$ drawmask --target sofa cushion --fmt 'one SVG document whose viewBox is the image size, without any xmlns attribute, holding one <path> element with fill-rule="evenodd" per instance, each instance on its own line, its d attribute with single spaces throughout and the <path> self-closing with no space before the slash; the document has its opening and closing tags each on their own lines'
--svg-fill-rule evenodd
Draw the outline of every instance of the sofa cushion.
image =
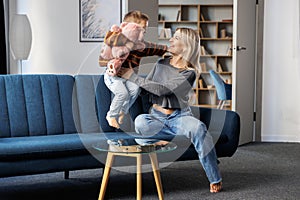
<svg viewBox="0 0 300 200">
<path fill-rule="evenodd" d="M 41 158 L 45 159 L 53 157 L 61 157 L 73 155 L 78 155 L 87 154 L 89 149 L 91 149 L 95 142 L 106 142 L 107 139 L 103 133 L 97 133 L 97 140 L 95 140 L 95 137 L 85 137 L 77 133 L 72 134 L 63 134 L 43 136 L 32 136 L 4 138 L 0 138 L 0 161 L 17 160 L 36 159 Z"/>
<path fill-rule="evenodd" d="M 74 77 L 67 75 L 0 75 L 0 105 L 1 109 L 0 116 L 0 137 L 15 137 L 28 136 L 47 135 L 69 133 L 74 133 L 76 130 L 73 118 L 72 103 L 72 95 L 74 83 Z"/>
<path fill-rule="evenodd" d="M 97 92 L 97 88 L 100 76 L 98 75 L 76 75 L 75 78 L 75 96 L 74 96 L 77 101 L 77 107 L 78 105 L 77 113 L 75 121 L 76 121 L 76 125 L 78 132 L 84 133 L 95 132 L 99 132 L 100 128 L 98 120 L 97 103 L 96 98 Z M 107 97 L 107 101 L 111 100 Z"/>
</svg>

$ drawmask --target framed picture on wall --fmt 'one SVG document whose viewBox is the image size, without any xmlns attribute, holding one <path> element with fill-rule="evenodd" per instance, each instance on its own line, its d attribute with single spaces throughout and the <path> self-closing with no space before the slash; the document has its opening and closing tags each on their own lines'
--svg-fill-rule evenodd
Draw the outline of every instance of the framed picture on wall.
<svg viewBox="0 0 300 200">
<path fill-rule="evenodd" d="M 122 4 L 122 0 L 79 0 L 79 9 L 80 17 L 79 21 L 80 23 L 80 42 L 99 42 L 103 41 L 106 33 L 110 28 L 114 24 L 120 24 L 122 15 L 121 16 L 122 7 L 121 9 Z"/>
</svg>

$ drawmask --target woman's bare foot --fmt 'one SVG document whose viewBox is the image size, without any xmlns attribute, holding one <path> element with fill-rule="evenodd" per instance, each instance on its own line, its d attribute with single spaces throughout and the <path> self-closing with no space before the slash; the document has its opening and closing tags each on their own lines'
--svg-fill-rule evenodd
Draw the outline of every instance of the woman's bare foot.
<svg viewBox="0 0 300 200">
<path fill-rule="evenodd" d="M 221 191 L 222 189 L 222 182 L 218 182 L 220 183 L 210 184 L 210 192 L 213 193 L 217 193 Z"/>
<path fill-rule="evenodd" d="M 106 116 L 106 118 L 110 126 L 114 127 L 118 129 L 120 128 L 120 126 L 115 117 L 112 117 Z"/>
<path fill-rule="evenodd" d="M 164 146 L 168 144 L 170 142 L 161 140 L 157 142 L 155 142 L 155 145 L 162 146 Z"/>
<path fill-rule="evenodd" d="M 119 124 L 123 124 L 124 116 L 125 118 L 125 113 L 124 112 L 120 112 L 119 114 L 118 121 Z"/>
</svg>

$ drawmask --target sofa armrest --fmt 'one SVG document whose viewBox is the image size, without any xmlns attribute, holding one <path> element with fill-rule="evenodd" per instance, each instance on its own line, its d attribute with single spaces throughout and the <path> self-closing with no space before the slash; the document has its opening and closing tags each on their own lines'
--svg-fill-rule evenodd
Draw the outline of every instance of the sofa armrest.
<svg viewBox="0 0 300 200">
<path fill-rule="evenodd" d="M 229 157 L 233 155 L 238 147 L 240 131 L 240 117 L 237 113 L 233 111 L 216 109 L 210 108 L 195 107 L 191 107 L 193 112 L 194 116 L 200 119 L 204 123 L 205 123 L 209 131 L 213 137 L 218 158 L 219 157 Z"/>
</svg>

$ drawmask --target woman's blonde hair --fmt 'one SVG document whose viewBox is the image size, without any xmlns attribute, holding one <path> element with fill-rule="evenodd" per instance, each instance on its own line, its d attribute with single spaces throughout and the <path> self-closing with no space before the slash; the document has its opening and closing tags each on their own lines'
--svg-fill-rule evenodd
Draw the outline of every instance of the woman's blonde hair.
<svg viewBox="0 0 300 200">
<path fill-rule="evenodd" d="M 183 59 L 187 61 L 189 65 L 189 67 L 191 67 L 195 69 L 197 73 L 200 73 L 200 38 L 198 33 L 192 29 L 188 28 L 177 28 L 176 31 L 179 31 L 182 41 L 185 45 L 184 49 L 182 53 Z"/>
</svg>

